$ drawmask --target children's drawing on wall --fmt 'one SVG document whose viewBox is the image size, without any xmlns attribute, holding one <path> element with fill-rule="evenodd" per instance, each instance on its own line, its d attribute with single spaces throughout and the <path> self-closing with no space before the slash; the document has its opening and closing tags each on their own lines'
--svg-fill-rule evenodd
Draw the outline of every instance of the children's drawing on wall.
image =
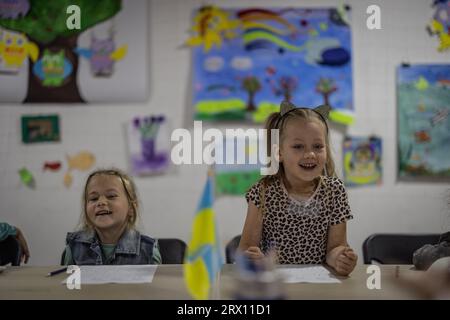
<svg viewBox="0 0 450 320">
<path fill-rule="evenodd" d="M 43 165 L 42 170 L 45 171 L 56 172 L 60 170 L 62 165 L 61 161 L 45 161 Z"/>
<path fill-rule="evenodd" d="M 0 0 L 0 18 L 18 19 L 21 18 L 25 17 L 28 12 L 30 8 L 30 5 L 28 0 Z"/>
<path fill-rule="evenodd" d="M 346 137 L 343 144 L 344 168 L 344 177 L 345 185 L 350 186 L 357 186 L 381 184 L 382 178 L 382 170 L 381 161 L 382 143 L 380 138 L 374 137 Z"/>
<path fill-rule="evenodd" d="M 71 62 L 65 57 L 65 52 L 63 48 L 58 52 L 53 53 L 49 50 L 45 49 L 42 55 L 42 58 L 35 63 L 33 67 L 33 74 L 37 77 L 39 82 L 41 86 L 48 87 L 59 87 L 65 84 L 70 80 L 70 76 L 73 70 L 73 66 Z"/>
<path fill-rule="evenodd" d="M 404 64 L 397 69 L 398 132 L 398 143 L 399 177 L 428 177 L 450 179 L 450 174 L 450 120 L 449 116 L 450 108 L 450 65 L 408 65 Z"/>
<path fill-rule="evenodd" d="M 167 121 L 164 115 L 150 116 L 135 117 L 128 126 L 128 139 L 130 155 L 130 164 L 132 174 L 137 176 L 141 175 L 158 174 L 166 172 L 170 164 L 170 139 L 167 126 Z"/>
<path fill-rule="evenodd" d="M 26 1 L 0 0 L 0 79 L 5 85 L 0 88 L 0 102 L 68 102 L 72 103 L 121 101 L 144 101 L 147 97 L 147 88 L 125 81 L 131 77 L 146 84 L 146 65 L 147 61 L 140 42 L 146 39 L 145 19 L 136 19 L 134 11 L 146 12 L 146 0 L 131 1 L 127 0 L 98 0 L 93 4 L 90 0 Z M 66 24 L 69 16 L 66 12 L 66 7 L 76 4 L 80 9 L 82 21 L 80 29 L 69 29 Z M 7 99 L 4 93 L 10 90 L 18 90 L 14 77 L 19 74 L 25 74 L 21 88 L 26 88 L 26 92 L 22 92 L 21 98 L 14 96 L 13 101 Z M 126 61 L 131 53 L 133 61 Z M 86 43 L 85 38 L 90 37 L 90 43 Z M 80 57 L 87 59 L 85 64 Z M 85 74 L 84 69 L 90 70 Z M 104 95 L 107 90 L 110 94 Z"/>
<path fill-rule="evenodd" d="M 20 180 L 21 183 L 29 188 L 33 189 L 36 188 L 36 181 L 34 177 L 32 172 L 28 169 L 25 167 L 23 167 L 18 170 L 18 172 Z"/>
<path fill-rule="evenodd" d="M 72 156 L 68 155 L 66 156 L 67 160 L 67 166 L 68 168 L 66 173 L 65 173 L 63 182 L 66 188 L 68 188 L 72 185 L 73 181 L 73 177 L 72 172 L 75 170 L 86 171 L 92 168 L 95 163 L 95 158 L 94 154 L 88 151 L 81 151 L 76 154 Z"/>
<path fill-rule="evenodd" d="M 60 141 L 59 119 L 58 115 L 25 115 L 21 117 L 22 135 L 22 142 L 28 144 L 26 143 L 49 142 Z"/>
<path fill-rule="evenodd" d="M 223 9 L 213 6 L 205 6 L 195 12 L 191 30 L 192 36 L 186 41 L 186 45 L 192 47 L 193 61 L 193 103 L 195 110 L 195 118 L 202 120 L 246 120 L 259 123 L 264 121 L 270 113 L 277 111 L 281 100 L 289 100 L 300 106 L 316 106 L 327 103 L 333 108 L 330 116 L 332 120 L 347 124 L 352 122 L 353 116 L 351 49 L 351 31 L 348 22 L 349 7 L 343 8 L 312 9 L 302 8 L 279 8 Z"/>
<path fill-rule="evenodd" d="M 23 34 L 6 30 L 0 28 L 0 74 L 8 75 L 14 75 L 19 72 L 26 58 L 29 57 L 31 61 L 35 62 L 38 56 L 39 50 L 38 46 L 34 43 L 29 41 Z"/>
<path fill-rule="evenodd" d="M 450 51 L 450 0 L 434 0 L 432 5 L 434 12 L 431 22 L 427 26 L 427 30 L 430 36 L 436 37 L 439 41 L 439 45 L 437 49 L 439 52 Z"/>
<path fill-rule="evenodd" d="M 245 194 L 251 186 L 261 178 L 260 171 L 262 166 L 258 160 L 258 138 L 253 139 L 243 136 L 225 136 L 223 140 L 219 141 L 215 141 L 215 153 L 216 159 L 222 159 L 222 164 L 216 163 L 214 165 L 216 188 L 217 194 L 240 195 Z M 234 160 L 227 161 L 228 157 Z M 231 162 L 235 164 L 227 164 Z"/>
<path fill-rule="evenodd" d="M 113 75 L 115 61 L 119 61 L 125 57 L 127 52 L 127 46 L 124 45 L 116 49 L 116 45 L 114 39 L 114 32 L 112 27 L 109 32 L 109 36 L 107 38 L 101 39 L 96 36 L 94 32 L 91 33 L 91 39 L 90 48 L 76 48 L 76 52 L 81 56 L 89 60 L 91 73 L 95 77 L 109 77 Z"/>
</svg>

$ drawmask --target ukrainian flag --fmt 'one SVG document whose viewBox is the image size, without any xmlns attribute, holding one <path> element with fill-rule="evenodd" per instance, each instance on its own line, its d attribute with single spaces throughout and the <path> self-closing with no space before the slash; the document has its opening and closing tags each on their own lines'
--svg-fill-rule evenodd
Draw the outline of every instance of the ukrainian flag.
<svg viewBox="0 0 450 320">
<path fill-rule="evenodd" d="M 184 263 L 184 277 L 187 288 L 190 294 L 196 299 L 208 299 L 210 290 L 218 272 L 219 272 L 223 263 L 215 222 L 215 215 L 212 208 L 213 202 L 213 188 L 211 175 L 208 175 L 208 179 L 196 214 L 193 222 L 191 239 L 189 243 Z"/>
</svg>

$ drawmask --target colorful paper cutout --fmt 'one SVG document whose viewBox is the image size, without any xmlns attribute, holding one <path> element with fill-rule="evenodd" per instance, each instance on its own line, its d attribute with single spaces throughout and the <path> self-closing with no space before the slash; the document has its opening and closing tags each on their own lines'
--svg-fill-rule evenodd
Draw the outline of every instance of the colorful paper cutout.
<svg viewBox="0 0 450 320">
<path fill-rule="evenodd" d="M 89 60 L 90 62 L 91 72 L 93 76 L 98 77 L 110 77 L 113 73 L 114 63 L 122 59 L 126 56 L 127 52 L 127 45 L 124 45 L 115 50 L 115 43 L 111 32 L 109 37 L 105 39 L 98 39 L 92 32 L 91 37 L 91 44 L 89 49 L 83 48 L 76 48 L 74 51 L 79 55 Z"/>
<path fill-rule="evenodd" d="M 143 175 L 163 173 L 169 168 L 170 162 L 170 148 L 169 141 L 170 138 L 168 134 L 167 123 L 165 116 L 160 115 L 158 116 L 153 116 L 135 117 L 128 126 L 128 138 L 130 154 L 130 161 L 131 171 L 133 175 Z"/>
<path fill-rule="evenodd" d="M 86 171 L 90 169 L 95 163 L 95 156 L 90 152 L 86 151 L 82 151 L 73 156 L 66 155 L 68 166 L 68 170 L 64 177 L 64 184 L 66 187 L 70 187 L 73 181 L 73 177 L 71 172 L 74 170 Z"/>
<path fill-rule="evenodd" d="M 0 28 L 0 73 L 5 74 L 14 74 L 18 73 L 28 55 L 32 61 L 35 62 L 39 54 L 39 49 L 35 43 L 29 41 L 24 34 L 5 30 Z"/>
<path fill-rule="evenodd" d="M 450 49 L 450 0 L 434 0 L 432 6 L 436 9 L 432 20 L 427 27 L 427 30 L 430 36 L 436 36 L 439 40 L 439 47 L 436 49 L 440 52 L 446 51 Z"/>
<path fill-rule="evenodd" d="M 450 179 L 450 173 L 450 117 L 450 65 L 401 65 L 397 70 L 398 138 L 398 162 L 400 178 L 427 178 Z"/>
<path fill-rule="evenodd" d="M 17 19 L 22 18 L 26 16 L 30 8 L 30 5 L 28 0 L 0 0 L 0 18 L 5 19 Z"/>
<path fill-rule="evenodd" d="M 346 186 L 357 186 L 381 184 L 382 178 L 382 167 L 381 163 L 382 153 L 382 143 L 380 138 L 374 137 L 365 138 L 359 137 L 345 137 L 343 148 L 344 162 L 344 180 Z"/>
<path fill-rule="evenodd" d="M 43 167 L 43 171 L 49 170 L 50 171 L 59 171 L 62 165 L 60 161 L 45 161 Z"/>
<path fill-rule="evenodd" d="M 73 66 L 69 60 L 65 58 L 65 54 L 64 49 L 54 53 L 47 49 L 45 49 L 42 58 L 35 63 L 33 67 L 33 73 L 40 79 L 43 86 L 50 87 L 58 87 L 64 84 L 64 82 L 71 74 L 73 70 Z"/>
<path fill-rule="evenodd" d="M 34 188 L 35 186 L 35 180 L 32 173 L 27 168 L 23 167 L 18 171 L 20 178 L 21 182 L 25 185 L 31 188 Z"/>
<path fill-rule="evenodd" d="M 22 143 L 28 143 L 51 142 L 60 141 L 59 119 L 58 115 L 25 115 L 21 117 L 22 133 Z"/>
<path fill-rule="evenodd" d="M 247 120 L 255 122 L 263 122 L 271 112 L 275 112 L 283 99 L 291 100 L 295 105 L 313 107 L 327 103 L 333 108 L 329 119 L 346 124 L 352 123 L 353 119 L 351 48 L 351 33 L 343 15 L 350 10 L 284 8 L 220 9 L 213 6 L 206 6 L 199 9 L 194 17 L 192 30 L 194 35 L 185 42 L 193 50 L 193 102 L 196 120 Z"/>
</svg>

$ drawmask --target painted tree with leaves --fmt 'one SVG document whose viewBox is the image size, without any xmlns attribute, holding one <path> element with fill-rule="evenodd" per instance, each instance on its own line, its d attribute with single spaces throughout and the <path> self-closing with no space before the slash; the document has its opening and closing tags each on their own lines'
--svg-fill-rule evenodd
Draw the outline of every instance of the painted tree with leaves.
<svg viewBox="0 0 450 320">
<path fill-rule="evenodd" d="M 316 85 L 316 92 L 317 92 L 321 94 L 323 98 L 323 104 L 328 105 L 330 105 L 329 99 L 330 95 L 336 91 L 337 91 L 337 88 L 333 79 L 331 78 L 320 78 L 317 84 Z"/>
<path fill-rule="evenodd" d="M 30 9 L 26 15 L 17 19 L 5 18 L 0 20 L 0 26 L 9 30 L 24 33 L 30 41 L 36 43 L 39 48 L 39 52 L 40 58 L 46 52 L 58 53 L 64 50 L 65 57 L 69 60 L 73 68 L 72 72 L 61 86 L 48 87 L 43 85 L 33 73 L 34 62 L 29 59 L 28 91 L 24 102 L 84 102 L 79 92 L 76 81 L 76 77 L 78 68 L 78 56 L 73 52 L 76 47 L 79 35 L 86 30 L 98 24 L 115 16 L 121 9 L 121 0 L 61 0 L 53 1 L 29 0 L 30 4 Z M 67 20 L 70 16 L 67 12 L 67 8 L 72 5 L 77 5 L 80 9 L 80 16 L 81 24 L 80 29 L 69 29 L 66 24 Z"/>
<path fill-rule="evenodd" d="M 274 94 L 278 96 L 282 95 L 284 99 L 284 100 L 289 101 L 291 100 L 292 94 L 297 88 L 298 84 L 298 82 L 297 78 L 290 76 L 283 76 L 278 79 L 278 83 L 273 80 L 272 81 L 272 90 Z"/>
<path fill-rule="evenodd" d="M 246 111 L 251 112 L 255 111 L 256 107 L 254 103 L 254 97 L 257 92 L 261 89 L 261 85 L 260 82 L 257 77 L 253 76 L 248 76 L 243 79 L 242 83 L 242 87 L 248 94 L 248 99 Z"/>
</svg>

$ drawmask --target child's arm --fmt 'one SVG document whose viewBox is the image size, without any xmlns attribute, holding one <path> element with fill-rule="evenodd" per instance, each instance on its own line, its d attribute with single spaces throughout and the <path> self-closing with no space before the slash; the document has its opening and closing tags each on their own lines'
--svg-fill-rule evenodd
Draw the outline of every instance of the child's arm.
<svg viewBox="0 0 450 320">
<path fill-rule="evenodd" d="M 155 264 L 162 264 L 162 260 L 159 247 L 159 244 L 157 240 L 155 240 L 153 248 L 152 263 Z"/>
<path fill-rule="evenodd" d="M 259 245 L 261 237 L 263 222 L 262 214 L 253 202 L 249 200 L 247 214 L 238 249 L 245 253 L 249 258 L 254 259 L 259 259 L 265 256 L 260 249 Z"/>
<path fill-rule="evenodd" d="M 69 245 L 66 245 L 64 252 L 64 258 L 63 265 L 67 265 L 65 266 L 71 265 L 75 265 L 75 261 L 74 263 L 72 252 L 71 249 Z"/>
<path fill-rule="evenodd" d="M 337 274 L 347 276 L 352 272 L 356 265 L 357 260 L 357 256 L 349 246 L 348 246 L 346 234 L 346 222 L 344 222 L 339 224 L 330 226 L 328 233 L 326 263 L 330 266 L 336 270 Z"/>
</svg>

